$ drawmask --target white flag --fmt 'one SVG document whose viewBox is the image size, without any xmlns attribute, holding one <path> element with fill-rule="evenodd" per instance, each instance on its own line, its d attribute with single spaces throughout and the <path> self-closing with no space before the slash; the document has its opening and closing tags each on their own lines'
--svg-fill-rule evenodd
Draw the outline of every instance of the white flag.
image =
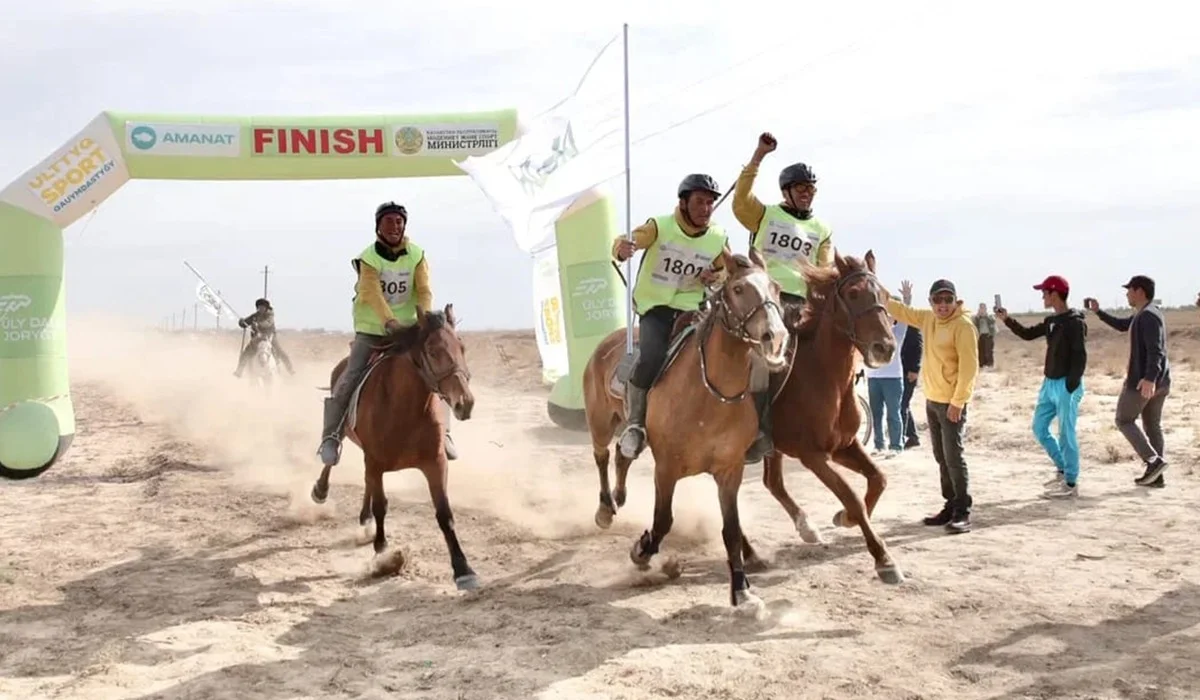
<svg viewBox="0 0 1200 700">
<path fill-rule="evenodd" d="M 204 282 L 200 282 L 196 290 L 196 294 L 200 303 L 209 313 L 218 318 L 220 318 L 227 307 L 219 295 L 215 292 Z M 232 319 L 236 317 L 231 313 L 225 314 Z"/>
<path fill-rule="evenodd" d="M 552 233 L 553 224 L 581 193 L 624 172 L 624 146 L 622 60 L 620 45 L 614 37 L 600 52 L 589 67 L 574 92 L 544 115 L 538 118 L 515 140 L 484 156 L 469 157 L 456 165 L 468 174 L 508 224 L 520 249 L 528 253 Z"/>
</svg>

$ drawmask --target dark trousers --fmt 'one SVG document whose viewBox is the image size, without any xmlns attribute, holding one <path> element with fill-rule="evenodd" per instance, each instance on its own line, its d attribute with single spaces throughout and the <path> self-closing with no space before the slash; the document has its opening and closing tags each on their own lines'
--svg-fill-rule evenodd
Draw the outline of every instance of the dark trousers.
<svg viewBox="0 0 1200 700">
<path fill-rule="evenodd" d="M 963 408 L 962 415 L 957 423 L 949 421 L 947 414 L 949 403 L 940 403 L 926 400 L 926 408 L 932 450 L 940 471 L 942 496 L 951 512 L 956 515 L 969 515 L 973 502 L 969 492 L 969 480 L 967 464 L 963 452 L 963 431 L 967 418 L 967 407 Z"/>
<path fill-rule="evenodd" d="M 677 319 L 684 312 L 665 306 L 657 306 L 650 309 L 640 317 L 637 364 L 630 377 L 630 384 L 647 391 L 664 364 L 669 345 L 672 327 Z"/>
<path fill-rule="evenodd" d="M 916 381 L 909 381 L 905 376 L 903 391 L 901 399 L 901 419 L 905 430 L 903 430 L 906 441 L 914 443 L 919 441 L 919 437 L 917 431 L 915 421 L 910 406 L 911 401 L 916 385 Z"/>
<path fill-rule="evenodd" d="M 1161 424 L 1163 406 L 1170 391 L 1169 385 L 1157 387 L 1156 393 L 1147 401 L 1136 389 L 1124 387 L 1118 399 L 1115 415 L 1115 421 L 1118 428 L 1142 461 L 1148 463 L 1156 457 L 1163 457 L 1165 448 Z M 1136 422 L 1140 415 L 1142 422 L 1141 429 Z"/>
<path fill-rule="evenodd" d="M 978 336 L 978 345 L 979 365 L 982 367 L 994 367 L 994 336 L 990 334 L 983 334 Z"/>
</svg>

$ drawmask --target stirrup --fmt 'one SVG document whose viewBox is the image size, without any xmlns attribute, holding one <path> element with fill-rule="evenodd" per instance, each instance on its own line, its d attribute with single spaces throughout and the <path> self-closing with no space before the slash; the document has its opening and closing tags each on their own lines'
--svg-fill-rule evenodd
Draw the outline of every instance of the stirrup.
<svg viewBox="0 0 1200 700">
<path fill-rule="evenodd" d="M 627 426 L 618 439 L 618 448 L 622 455 L 629 459 L 636 459 L 646 447 L 646 442 L 647 438 L 645 428 L 637 424 Z M 632 455 L 628 454 L 626 447 L 626 441 L 630 439 L 636 440 L 635 446 L 631 448 Z"/>
</svg>

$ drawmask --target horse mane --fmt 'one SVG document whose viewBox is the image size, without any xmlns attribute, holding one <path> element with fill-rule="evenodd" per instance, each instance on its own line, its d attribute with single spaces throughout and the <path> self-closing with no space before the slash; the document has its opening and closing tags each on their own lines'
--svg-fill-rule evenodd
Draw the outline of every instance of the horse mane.
<svg viewBox="0 0 1200 700">
<path fill-rule="evenodd" d="M 843 275 L 837 264 L 832 262 L 825 266 L 808 265 L 804 266 L 802 273 L 807 283 L 808 292 L 797 330 L 798 339 L 810 339 L 815 332 L 828 303 L 833 297 L 836 285 Z M 847 256 L 842 259 L 845 265 L 847 274 L 865 269 L 865 263 L 857 257 Z"/>
</svg>

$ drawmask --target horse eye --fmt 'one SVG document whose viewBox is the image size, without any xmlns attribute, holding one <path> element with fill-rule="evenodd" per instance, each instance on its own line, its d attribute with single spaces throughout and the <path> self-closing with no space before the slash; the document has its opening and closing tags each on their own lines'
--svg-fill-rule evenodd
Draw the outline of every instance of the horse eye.
<svg viewBox="0 0 1200 700">
<path fill-rule="evenodd" d="M 733 289 L 734 293 L 738 295 L 742 294 L 744 290 L 744 286 L 740 284 L 733 286 Z"/>
</svg>

